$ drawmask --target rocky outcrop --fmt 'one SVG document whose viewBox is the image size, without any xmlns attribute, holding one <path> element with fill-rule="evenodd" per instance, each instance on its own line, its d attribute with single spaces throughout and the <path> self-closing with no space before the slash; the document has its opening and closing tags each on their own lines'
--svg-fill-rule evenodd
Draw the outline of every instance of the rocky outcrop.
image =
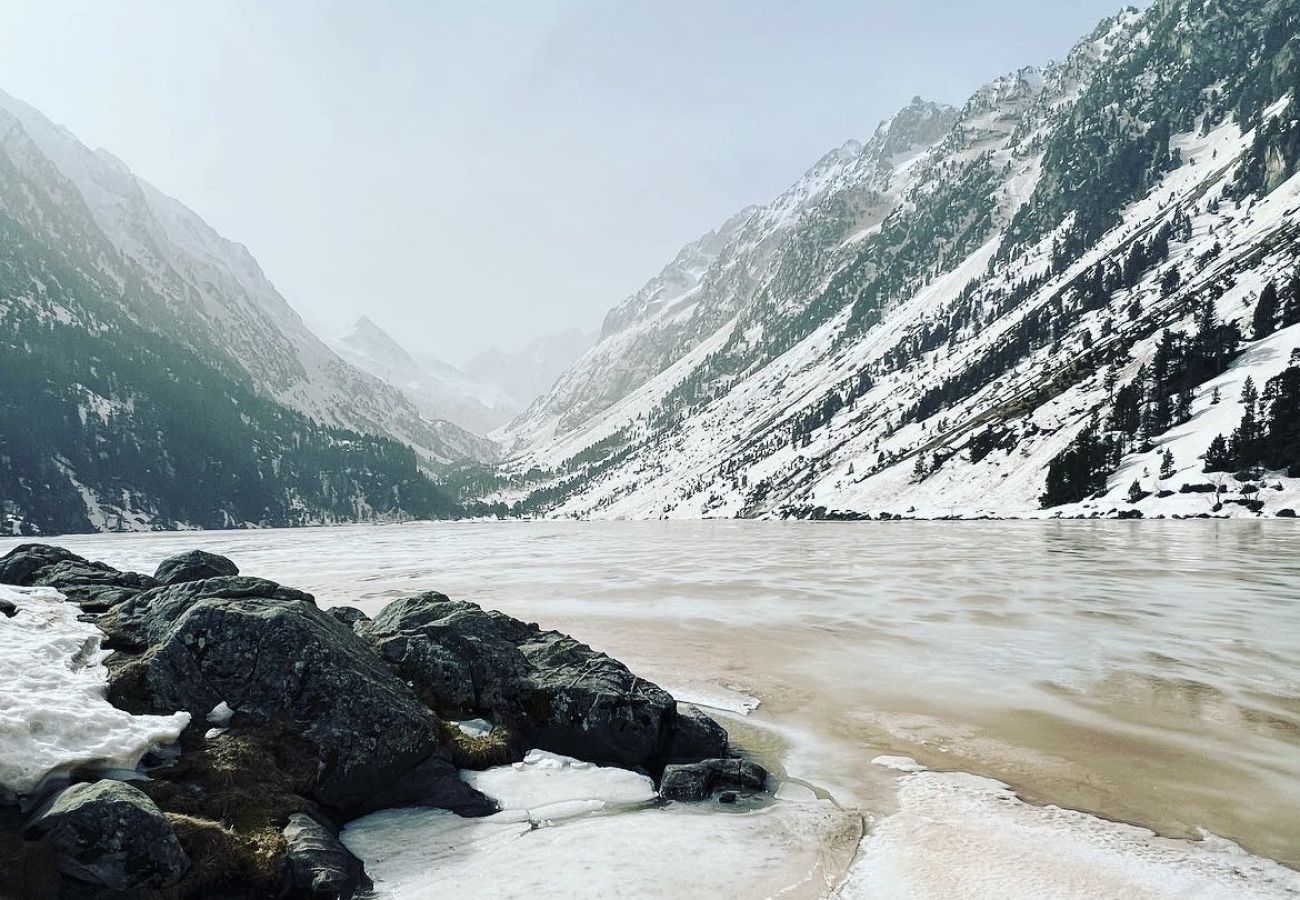
<svg viewBox="0 0 1300 900">
<path fill-rule="evenodd" d="M 169 558 L 160 563 L 154 574 L 154 579 L 161 584 L 175 584 L 225 576 L 234 576 L 239 574 L 238 567 L 226 557 L 200 550 L 192 550 Z"/>
<path fill-rule="evenodd" d="M 319 609 L 311 594 L 243 574 L 228 559 L 198 552 L 176 555 L 159 566 L 156 577 L 123 572 L 54 547 L 26 544 L 0 559 L 0 581 L 53 587 L 76 599 L 107 637 L 110 702 L 133 713 L 189 711 L 192 724 L 138 788 L 113 781 L 74 785 L 45 804 L 27 826 L 27 865 L 46 879 L 18 896 L 195 898 L 203 896 L 349 899 L 367 884 L 361 866 L 337 840 L 338 828 L 352 818 L 383 809 L 425 805 L 468 817 L 496 813 L 497 805 L 460 777 L 462 768 L 480 769 L 519 760 L 529 747 L 659 774 L 667 764 L 666 797 L 754 787 L 762 782 L 747 764 L 730 759 L 725 730 L 693 706 L 678 707 L 671 695 L 574 638 L 434 593 L 395 601 L 372 620 L 354 608 Z M 24 812 L 0 807 L 0 841 L 16 836 Z M 5 884 L 5 853 L 0 851 L 0 885 Z"/>
<path fill-rule="evenodd" d="M 667 692 L 630 672 L 624 665 L 564 634 L 546 631 L 497 612 L 486 612 L 473 603 L 450 600 L 439 593 L 428 593 L 390 603 L 364 630 L 382 659 L 413 686 L 433 709 L 446 716 L 478 715 L 508 726 L 526 745 L 595 762 L 658 771 L 668 759 L 703 748 L 726 751 L 715 742 L 722 729 L 703 725 L 703 715 L 695 712 L 680 724 L 675 701 Z"/>
<path fill-rule="evenodd" d="M 369 889 L 370 885 L 360 861 L 344 847 L 334 829 L 305 814 L 299 813 L 290 816 L 283 832 L 290 868 L 293 891 L 298 895 L 321 900 L 351 900 L 361 887 Z"/>
<path fill-rule="evenodd" d="M 665 800 L 696 801 L 708 798 L 716 791 L 741 791 L 754 792 L 764 790 L 767 780 L 767 772 L 760 766 L 748 760 L 739 758 L 703 760 L 695 763 L 670 765 L 665 768 L 660 787 L 660 794 Z"/>
<path fill-rule="evenodd" d="M 120 892 L 166 887 L 176 883 L 185 873 L 190 864 L 175 834 L 158 806 L 141 791 L 120 781 L 104 780 L 91 784 L 75 784 L 58 794 L 35 814 L 23 832 L 27 838 L 41 840 L 54 849 L 58 869 L 74 879 Z"/>
</svg>

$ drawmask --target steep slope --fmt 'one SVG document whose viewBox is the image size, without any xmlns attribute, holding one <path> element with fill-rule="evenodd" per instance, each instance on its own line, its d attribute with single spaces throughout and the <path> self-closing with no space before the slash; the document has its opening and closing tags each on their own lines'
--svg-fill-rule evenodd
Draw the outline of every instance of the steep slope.
<svg viewBox="0 0 1300 900">
<path fill-rule="evenodd" d="M 1060 64 L 1007 76 L 978 91 L 958 114 L 914 103 L 858 150 L 853 144 L 826 158 L 782 198 L 736 223 L 694 280 L 684 278 L 672 313 L 628 301 L 599 345 L 507 431 L 516 452 L 496 495 L 523 510 L 585 516 L 981 515 L 1091 514 L 1273 512 L 1297 500 L 1296 483 L 1276 471 L 1258 498 L 1238 479 L 1202 474 L 1215 434 L 1231 433 L 1245 411 L 1237 399 L 1247 377 L 1271 396 L 1251 402 L 1249 420 L 1287 419 L 1285 378 L 1300 332 L 1283 311 L 1258 335 L 1249 320 L 1266 282 L 1278 282 L 1288 306 L 1297 253 L 1300 139 L 1294 95 L 1300 80 L 1300 5 L 1293 0 L 1165 0 L 1107 20 Z M 1194 494 L 1215 477 L 1241 498 Z M 1278 470 L 1281 456 L 1229 455 Z"/>
<path fill-rule="evenodd" d="M 398 390 L 342 361 L 317 338 L 271 284 L 247 249 L 220 236 L 192 211 L 139 178 L 106 151 L 94 152 L 28 105 L 0 91 L 0 131 L 21 132 L 32 144 L 32 153 L 14 160 L 26 177 L 41 178 L 31 165 L 44 160 L 78 192 L 90 217 L 107 241 L 137 268 L 155 305 L 133 311 L 148 327 L 206 357 L 220 356 L 238 363 L 262 394 L 318 421 L 358 431 L 386 435 L 412 445 L 428 464 L 487 455 L 490 446 L 449 423 L 426 420 Z"/>
<path fill-rule="evenodd" d="M 344 334 L 328 342 L 330 347 L 349 363 L 400 390 L 429 418 L 445 420 L 476 434 L 484 434 L 505 423 L 521 409 L 522 405 L 497 388 L 475 380 L 453 366 L 430 355 L 409 351 L 364 315 Z"/>
<path fill-rule="evenodd" d="M 280 525 L 450 515 L 455 506 L 421 471 L 414 451 L 392 440 L 321 424 L 263 395 L 239 365 L 219 354 L 204 356 L 153 327 L 170 302 L 151 288 L 149 275 L 116 248 L 99 229 L 77 188 L 62 176 L 13 120 L 0 124 L 0 420 L 0 533 L 70 532 L 103 529 Z"/>
</svg>

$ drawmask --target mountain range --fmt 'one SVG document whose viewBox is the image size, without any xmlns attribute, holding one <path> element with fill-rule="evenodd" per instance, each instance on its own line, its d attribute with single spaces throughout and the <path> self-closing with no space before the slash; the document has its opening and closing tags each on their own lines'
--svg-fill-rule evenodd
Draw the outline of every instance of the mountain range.
<svg viewBox="0 0 1300 900">
<path fill-rule="evenodd" d="M 773 202 L 742 211 L 683 250 L 651 282 L 608 313 L 600 341 L 517 419 L 497 434 L 507 459 L 483 493 L 502 510 L 556 516 L 650 518 L 1289 514 L 1300 469 L 1295 384 L 1299 337 L 1300 125 L 1300 5 L 1292 0 L 1161 0 L 1105 20 L 1060 62 L 1010 73 L 977 90 L 960 108 L 916 99 L 873 133 L 829 153 Z"/>
<path fill-rule="evenodd" d="M 1294 515 L 1300 491 L 1300 0 L 1160 0 L 1105 20 L 1061 61 L 1005 74 L 956 106 L 916 98 L 866 137 L 831 150 L 774 200 L 742 210 L 681 250 L 653 279 L 609 311 L 597 336 L 571 330 L 513 353 L 487 352 L 457 368 L 398 342 L 367 318 L 334 340 L 318 339 L 273 286 L 246 248 L 219 235 L 192 211 L 16 99 L 0 95 L 0 532 L 284 525 L 478 514 L 595 518 L 730 517 L 793 518 Z"/>
<path fill-rule="evenodd" d="M 428 476 L 431 470 L 465 458 L 490 458 L 492 444 L 448 422 L 427 418 L 397 389 L 343 361 L 310 331 L 270 282 L 245 248 L 220 236 L 188 208 L 149 185 L 106 151 L 93 151 L 26 104 L 0 93 L 0 385 L 0 532 L 294 524 L 452 514 L 458 507 Z"/>
</svg>

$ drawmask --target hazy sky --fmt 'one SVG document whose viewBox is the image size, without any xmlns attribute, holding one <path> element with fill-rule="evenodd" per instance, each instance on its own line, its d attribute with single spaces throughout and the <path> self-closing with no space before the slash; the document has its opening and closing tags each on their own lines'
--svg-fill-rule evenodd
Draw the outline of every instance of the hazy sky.
<svg viewBox="0 0 1300 900">
<path fill-rule="evenodd" d="M 669 261 L 679 247 L 746 205 L 771 198 L 830 148 L 865 134 L 915 94 L 956 103 L 998 73 L 1061 56 L 1102 17 L 1118 10 L 1118 0 L 824 0 L 596 0 L 324 2 L 318 0 L 0 1 L 0 87 L 34 105 L 92 146 L 106 147 L 148 180 L 192 207 L 226 236 L 248 245 L 285 296 L 311 322 L 337 328 L 365 312 L 407 344 L 458 361 L 492 344 L 508 348 L 568 326 L 595 329 L 606 311 Z"/>
</svg>

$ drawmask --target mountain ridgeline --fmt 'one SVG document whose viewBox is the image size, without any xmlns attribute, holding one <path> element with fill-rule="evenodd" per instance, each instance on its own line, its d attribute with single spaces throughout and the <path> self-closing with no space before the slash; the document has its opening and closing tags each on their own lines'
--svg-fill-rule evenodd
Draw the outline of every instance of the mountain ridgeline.
<svg viewBox="0 0 1300 900">
<path fill-rule="evenodd" d="M 1296 441 L 1300 314 L 1300 0 L 1160 0 L 1104 21 L 1059 63 L 1020 70 L 979 89 L 960 109 L 916 100 L 866 139 L 831 152 L 773 203 L 744 211 L 687 248 L 658 276 L 608 315 L 601 341 L 500 435 L 509 461 L 479 487 L 502 511 L 582 517 L 775 517 L 1287 514 L 1300 495 L 1300 445 Z"/>
<path fill-rule="evenodd" d="M 399 392 L 347 365 L 317 341 L 264 277 L 245 250 L 220 238 L 192 213 L 136 178 L 108 154 L 92 152 L 19 101 L 0 94 L 0 486 L 0 533 L 46 533 L 149 528 L 268 526 L 453 515 L 459 508 L 427 475 L 432 466 L 477 454 L 486 443 L 446 423 L 424 419 Z"/>
</svg>

